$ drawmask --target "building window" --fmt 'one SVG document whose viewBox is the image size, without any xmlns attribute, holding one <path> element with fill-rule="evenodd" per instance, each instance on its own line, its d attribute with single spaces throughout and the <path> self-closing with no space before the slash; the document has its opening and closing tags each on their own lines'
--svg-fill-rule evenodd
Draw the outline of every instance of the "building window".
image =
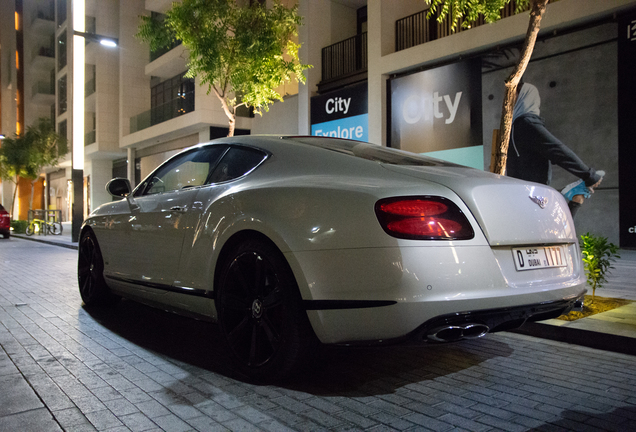
<svg viewBox="0 0 636 432">
<path fill-rule="evenodd" d="M 58 124 L 58 134 L 64 138 L 66 139 L 68 138 L 67 133 L 67 120 L 64 120 Z"/>
<path fill-rule="evenodd" d="M 64 114 L 67 110 L 67 76 L 65 75 L 58 80 L 58 115 Z"/>
<path fill-rule="evenodd" d="M 157 83 L 159 78 L 153 77 L 151 81 L 151 109 L 136 116 L 130 118 L 130 134 L 138 131 L 172 119 L 187 113 L 194 111 L 195 105 L 194 97 L 195 93 L 194 84 L 194 79 L 184 77 L 185 72 L 170 79 Z"/>
<path fill-rule="evenodd" d="M 58 72 L 67 65 L 67 42 L 66 31 L 60 34 L 57 45 L 58 49 Z"/>
<path fill-rule="evenodd" d="M 57 23 L 58 27 L 61 27 L 66 20 L 67 18 L 66 4 L 66 0 L 57 0 Z"/>
<path fill-rule="evenodd" d="M 184 73 L 155 85 L 151 89 L 151 123 L 154 125 L 194 110 L 194 79 L 184 77 Z"/>
</svg>

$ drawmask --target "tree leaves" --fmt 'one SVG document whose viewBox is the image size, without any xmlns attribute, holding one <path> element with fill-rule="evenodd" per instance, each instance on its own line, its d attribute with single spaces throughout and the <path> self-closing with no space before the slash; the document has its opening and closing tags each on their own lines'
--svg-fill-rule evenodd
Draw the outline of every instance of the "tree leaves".
<svg viewBox="0 0 636 432">
<path fill-rule="evenodd" d="M 0 148 L 0 178 L 11 181 L 16 185 L 12 205 L 13 210 L 19 177 L 31 179 L 36 179 L 44 166 L 56 166 L 59 159 L 68 153 L 68 147 L 67 140 L 56 133 L 52 122 L 47 118 L 39 118 L 34 125 L 28 127 L 25 134 L 4 139 Z"/>
<path fill-rule="evenodd" d="M 501 19 L 501 10 L 512 0 L 424 0 L 431 7 L 427 16 L 428 19 L 435 17 L 438 22 L 441 22 L 448 17 L 451 22 L 451 29 L 454 30 L 460 25 L 465 28 L 471 27 L 471 23 L 483 16 L 486 23 L 491 23 Z M 515 3 L 515 14 L 526 9 L 530 3 L 530 0 L 517 0 Z"/>
<path fill-rule="evenodd" d="M 586 233 L 580 236 L 581 238 L 580 246 L 582 251 L 582 259 L 587 277 L 587 282 L 592 288 L 594 297 L 596 288 L 600 288 L 607 281 L 606 277 L 612 267 L 611 265 L 616 259 L 621 257 L 618 253 L 618 246 L 612 243 L 609 243 L 607 238 Z"/>
<path fill-rule="evenodd" d="M 296 6 L 290 9 L 275 1 L 272 7 L 265 7 L 256 2 L 249 6 L 239 6 L 235 0 L 184 0 L 180 3 L 174 3 L 163 20 L 151 17 L 142 17 L 137 37 L 149 43 L 152 50 L 165 47 L 175 40 L 181 40 L 189 55 L 187 77 L 198 77 L 202 85 L 208 85 L 208 95 L 212 90 L 221 100 L 232 130 L 235 119 L 235 107 L 242 105 L 252 106 L 259 115 L 262 110 L 267 111 L 269 104 L 283 97 L 274 90 L 284 83 L 294 79 L 305 82 L 303 71 L 311 66 L 299 63 L 298 46 L 293 40 L 302 21 Z"/>
</svg>

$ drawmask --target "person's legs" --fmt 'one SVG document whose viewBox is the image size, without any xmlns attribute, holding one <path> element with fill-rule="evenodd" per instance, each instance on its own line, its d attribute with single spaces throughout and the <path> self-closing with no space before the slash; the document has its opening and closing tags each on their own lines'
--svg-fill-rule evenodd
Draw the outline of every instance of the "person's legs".
<svg viewBox="0 0 636 432">
<path fill-rule="evenodd" d="M 570 211 L 573 218 L 575 217 L 575 215 L 581 207 L 585 199 L 583 195 L 577 195 L 573 196 L 571 201 L 568 202 L 568 207 Z"/>
</svg>

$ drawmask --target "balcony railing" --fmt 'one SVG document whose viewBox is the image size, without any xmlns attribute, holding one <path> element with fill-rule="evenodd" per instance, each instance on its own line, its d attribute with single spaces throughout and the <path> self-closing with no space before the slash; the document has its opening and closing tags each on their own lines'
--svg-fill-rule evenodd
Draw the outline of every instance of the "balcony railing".
<svg viewBox="0 0 636 432">
<path fill-rule="evenodd" d="M 42 7 L 38 5 L 36 10 L 33 14 L 32 22 L 33 22 L 37 19 L 54 22 L 55 16 L 54 10 L 53 8 L 53 4 L 51 1 L 51 7 L 48 8 Z"/>
<path fill-rule="evenodd" d="M 162 48 L 160 48 L 154 51 L 151 50 L 150 55 L 150 61 L 152 62 L 176 47 L 182 43 L 181 40 L 174 40 L 169 46 Z"/>
<path fill-rule="evenodd" d="M 50 47 L 40 46 L 42 47 L 35 48 L 33 51 L 33 57 L 41 56 L 44 57 L 55 58 L 55 51 L 54 47 Z"/>
<path fill-rule="evenodd" d="M 55 94 L 54 90 L 54 86 L 53 84 L 52 86 L 50 82 L 42 81 L 38 81 L 40 82 L 35 83 L 32 88 L 32 94 L 34 95 L 38 94 L 53 95 Z"/>
<path fill-rule="evenodd" d="M 194 91 L 184 94 L 152 109 L 130 118 L 130 133 L 136 132 L 193 111 L 194 109 Z"/>
<path fill-rule="evenodd" d="M 451 30 L 452 22 L 447 18 L 440 23 L 436 21 L 436 17 L 432 16 L 429 21 L 425 18 L 430 9 L 425 10 L 398 20 L 395 22 L 395 50 L 400 51 L 421 44 L 457 33 L 465 31 L 475 27 L 483 25 L 485 22 L 484 18 L 480 16 L 476 21 L 470 22 L 470 26 L 465 29 L 462 25 L 464 21 L 460 20 L 455 30 Z M 515 15 L 516 4 L 515 0 L 511 0 L 501 11 L 501 19 Z M 551 3 L 559 0 L 549 0 Z M 447 16 L 452 16 L 451 10 Z"/>
<path fill-rule="evenodd" d="M 368 66 L 367 43 L 367 34 L 366 32 L 326 47 L 322 48 L 322 82 L 340 78 L 357 73 L 365 72 Z"/>
<path fill-rule="evenodd" d="M 87 146 L 96 142 L 96 131 L 94 130 L 85 134 L 85 146 Z"/>
<path fill-rule="evenodd" d="M 93 94 L 96 90 L 96 80 L 97 79 L 93 78 L 92 79 L 86 82 L 85 85 L 85 97 L 87 97 Z"/>
</svg>

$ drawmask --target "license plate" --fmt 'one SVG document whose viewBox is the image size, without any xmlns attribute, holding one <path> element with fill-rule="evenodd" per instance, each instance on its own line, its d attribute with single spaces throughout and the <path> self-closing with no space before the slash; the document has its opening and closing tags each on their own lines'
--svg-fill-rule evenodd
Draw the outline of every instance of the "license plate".
<svg viewBox="0 0 636 432">
<path fill-rule="evenodd" d="M 518 271 L 560 267 L 565 267 L 567 263 L 565 251 L 565 246 L 550 246 L 548 247 L 539 247 L 513 248 L 512 251 L 516 269 Z"/>
</svg>

